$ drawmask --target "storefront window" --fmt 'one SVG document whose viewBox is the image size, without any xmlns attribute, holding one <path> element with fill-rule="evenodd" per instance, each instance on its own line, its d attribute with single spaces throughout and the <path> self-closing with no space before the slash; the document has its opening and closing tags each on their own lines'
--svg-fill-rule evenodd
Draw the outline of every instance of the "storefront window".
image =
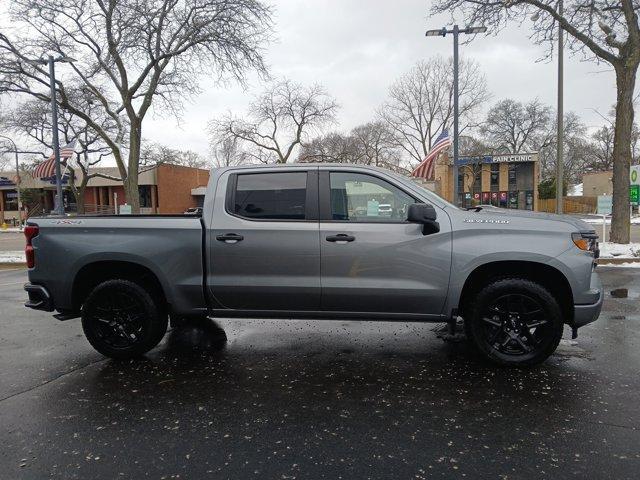
<svg viewBox="0 0 640 480">
<path fill-rule="evenodd" d="M 507 208 L 508 206 L 508 192 L 503 191 L 499 193 L 499 207 L 503 208 Z"/>
<path fill-rule="evenodd" d="M 490 176 L 490 183 L 491 191 L 493 192 L 497 192 L 499 188 L 499 169 L 500 165 L 497 163 L 492 163 L 491 165 Z"/>
<path fill-rule="evenodd" d="M 143 185 L 138 187 L 139 191 L 140 203 L 140 208 L 151 208 L 152 204 L 151 195 L 151 185 Z"/>
<path fill-rule="evenodd" d="M 525 206 L 526 210 L 533 210 L 533 191 L 529 190 L 530 191 L 526 191 L 525 198 Z"/>
<path fill-rule="evenodd" d="M 518 192 L 516 191 L 510 191 L 509 194 L 509 208 L 517 209 L 518 207 Z"/>
<path fill-rule="evenodd" d="M 17 191 L 3 191 L 4 209 L 6 211 L 18 211 Z"/>
<path fill-rule="evenodd" d="M 516 165 L 514 164 L 509 164 L 508 169 L 508 187 L 510 191 L 517 190 L 517 184 Z"/>
</svg>

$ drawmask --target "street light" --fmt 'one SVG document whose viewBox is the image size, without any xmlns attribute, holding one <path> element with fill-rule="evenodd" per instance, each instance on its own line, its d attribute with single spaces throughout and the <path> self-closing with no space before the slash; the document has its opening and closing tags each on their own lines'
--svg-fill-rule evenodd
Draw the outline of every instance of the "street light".
<svg viewBox="0 0 640 480">
<path fill-rule="evenodd" d="M 62 197 L 62 180 L 59 145 L 58 130 L 58 117 L 56 96 L 55 83 L 55 68 L 54 66 L 56 62 L 71 63 L 75 61 L 73 58 L 63 55 L 56 57 L 52 55 L 48 55 L 48 57 L 35 60 L 29 60 L 28 63 L 36 65 L 44 65 L 48 64 L 51 96 L 52 120 L 52 136 L 55 161 L 56 181 L 56 200 L 54 206 L 55 213 L 59 215 L 64 215 L 64 203 Z"/>
<path fill-rule="evenodd" d="M 563 70 L 564 31 L 559 21 L 558 24 L 558 67 L 557 90 L 557 143 L 556 176 L 556 214 L 563 214 L 563 145 L 564 139 L 563 124 L 564 120 L 563 115 Z M 563 0 L 559 0 L 558 9 L 558 15 L 563 16 Z"/>
<path fill-rule="evenodd" d="M 454 204 L 458 204 L 458 174 L 459 144 L 458 140 L 459 120 L 459 110 L 458 106 L 459 88 L 458 69 L 459 60 L 458 56 L 459 44 L 459 34 L 477 34 L 486 32 L 487 28 L 483 26 L 469 27 L 461 30 L 457 24 L 450 30 L 445 27 L 438 30 L 428 30 L 425 35 L 428 37 L 440 36 L 444 37 L 448 34 L 453 34 L 453 41 L 454 51 L 453 55 L 454 71 L 454 87 L 453 98 L 454 102 L 453 123 L 454 130 L 453 135 L 454 176 L 453 195 Z"/>
<path fill-rule="evenodd" d="M 0 138 L 7 140 L 12 144 L 15 156 L 16 174 L 17 200 L 18 210 L 18 214 L 19 228 L 22 229 L 22 212 L 21 191 L 19 167 L 19 162 L 18 151 L 17 147 L 15 143 L 11 138 L 4 135 L 0 135 Z"/>
</svg>

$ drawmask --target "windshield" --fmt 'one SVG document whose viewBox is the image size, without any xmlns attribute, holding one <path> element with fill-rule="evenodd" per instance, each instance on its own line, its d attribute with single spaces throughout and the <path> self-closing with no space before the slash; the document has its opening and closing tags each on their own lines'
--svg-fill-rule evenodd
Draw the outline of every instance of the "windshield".
<svg viewBox="0 0 640 480">
<path fill-rule="evenodd" d="M 456 206 L 434 192 L 426 188 L 417 182 L 414 181 L 409 178 L 399 174 L 395 172 L 386 172 L 397 180 L 401 182 L 405 185 L 420 191 L 420 193 L 428 198 L 434 198 L 435 196 L 436 201 L 444 204 L 449 207 L 460 209 L 460 207 Z"/>
</svg>

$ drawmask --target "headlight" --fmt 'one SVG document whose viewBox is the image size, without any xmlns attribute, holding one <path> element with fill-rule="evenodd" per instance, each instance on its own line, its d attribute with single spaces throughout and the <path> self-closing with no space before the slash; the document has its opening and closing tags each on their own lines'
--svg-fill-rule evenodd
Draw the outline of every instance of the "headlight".
<svg viewBox="0 0 640 480">
<path fill-rule="evenodd" d="M 597 258 L 599 254 L 598 242 L 597 241 L 598 237 L 595 231 L 581 231 L 583 232 L 572 233 L 572 240 L 575 245 L 580 249 L 584 251 L 588 251 L 592 253 Z"/>
</svg>

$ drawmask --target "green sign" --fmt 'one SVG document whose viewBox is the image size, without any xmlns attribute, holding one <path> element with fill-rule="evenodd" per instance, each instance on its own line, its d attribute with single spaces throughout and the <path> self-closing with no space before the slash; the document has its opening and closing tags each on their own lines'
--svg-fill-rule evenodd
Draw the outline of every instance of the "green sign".
<svg viewBox="0 0 640 480">
<path fill-rule="evenodd" d="M 636 206 L 639 204 L 640 190 L 640 186 L 638 185 L 631 185 L 630 188 L 630 204 Z"/>
</svg>

